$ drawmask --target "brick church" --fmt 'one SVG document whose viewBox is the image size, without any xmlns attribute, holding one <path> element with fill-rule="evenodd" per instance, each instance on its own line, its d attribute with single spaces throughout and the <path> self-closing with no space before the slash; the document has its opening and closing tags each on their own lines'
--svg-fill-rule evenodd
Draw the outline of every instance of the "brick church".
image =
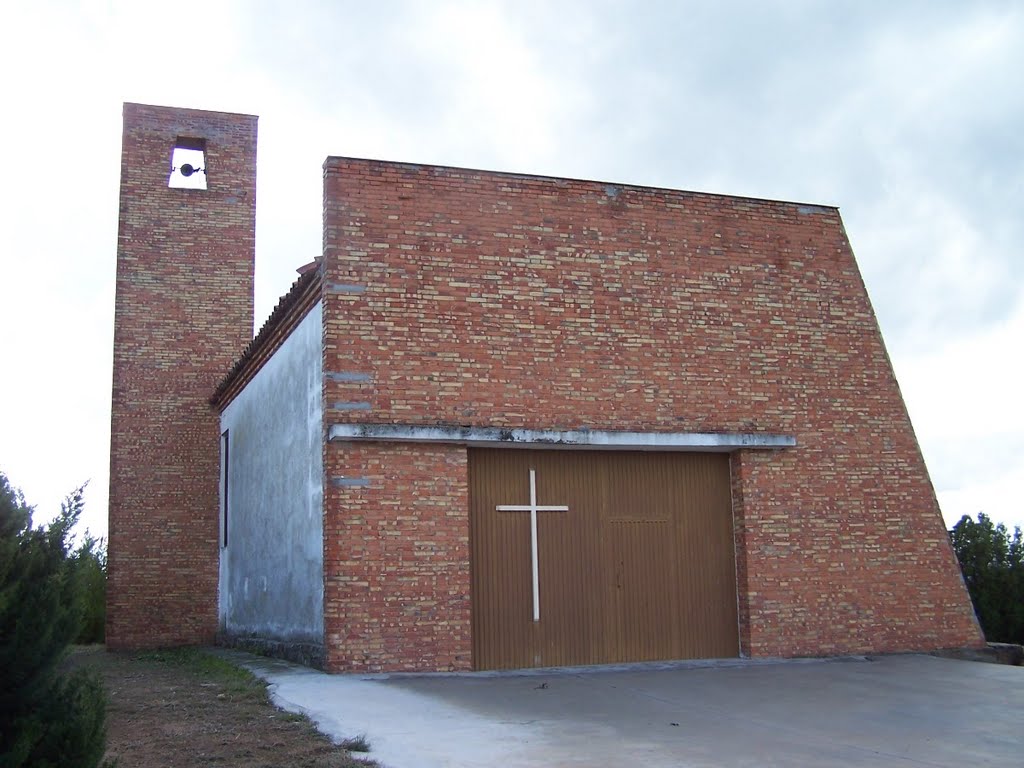
<svg viewBox="0 0 1024 768">
<path fill-rule="evenodd" d="M 109 536 L 108 645 L 115 649 L 220 642 L 252 645 L 334 671 L 466 670 L 728 657 L 786 657 L 918 651 L 983 644 L 914 433 L 839 213 L 831 207 L 530 175 L 336 157 L 324 161 L 323 247 L 253 338 L 257 120 L 254 116 L 125 104 L 115 311 Z"/>
</svg>

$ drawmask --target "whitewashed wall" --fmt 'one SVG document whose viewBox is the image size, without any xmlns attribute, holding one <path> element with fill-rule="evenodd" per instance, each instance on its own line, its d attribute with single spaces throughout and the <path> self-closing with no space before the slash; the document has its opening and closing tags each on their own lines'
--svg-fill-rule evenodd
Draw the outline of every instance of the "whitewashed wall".
<svg viewBox="0 0 1024 768">
<path fill-rule="evenodd" d="M 227 547 L 223 547 L 224 525 L 222 508 L 219 606 L 222 631 L 289 642 L 323 643 L 322 450 L 322 307 L 319 302 L 221 415 L 221 431 L 229 434 Z M 222 476 L 221 505 L 225 500 Z"/>
</svg>

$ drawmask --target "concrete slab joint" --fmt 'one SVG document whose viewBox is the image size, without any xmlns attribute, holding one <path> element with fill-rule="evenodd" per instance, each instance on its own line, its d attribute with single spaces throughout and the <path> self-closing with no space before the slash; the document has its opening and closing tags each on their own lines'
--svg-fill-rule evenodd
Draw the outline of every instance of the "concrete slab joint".
<svg viewBox="0 0 1024 768">
<path fill-rule="evenodd" d="M 372 404 L 366 401 L 335 401 L 331 406 L 333 409 L 343 411 L 367 411 L 372 409 Z"/>
<path fill-rule="evenodd" d="M 331 483 L 336 487 L 368 487 L 372 484 L 369 479 L 365 477 L 345 476 L 336 476 L 331 478 Z"/>
<path fill-rule="evenodd" d="M 324 375 L 328 380 L 347 383 L 352 382 L 367 382 L 372 380 L 372 374 L 363 372 L 347 371 L 327 371 Z"/>
</svg>

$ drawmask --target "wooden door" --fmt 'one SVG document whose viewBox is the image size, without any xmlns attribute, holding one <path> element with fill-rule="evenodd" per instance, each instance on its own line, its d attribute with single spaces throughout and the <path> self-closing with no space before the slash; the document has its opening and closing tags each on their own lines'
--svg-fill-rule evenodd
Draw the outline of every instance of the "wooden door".
<svg viewBox="0 0 1024 768">
<path fill-rule="evenodd" d="M 662 659 L 729 657 L 738 655 L 735 583 L 728 456 L 716 454 L 504 450 L 470 450 L 471 557 L 474 663 L 478 669 L 590 664 Z M 566 505 L 569 510 L 537 512 L 539 620 L 535 622 L 530 512 L 496 510 L 501 505 L 530 505 L 530 470 L 534 470 L 538 506 Z"/>
</svg>

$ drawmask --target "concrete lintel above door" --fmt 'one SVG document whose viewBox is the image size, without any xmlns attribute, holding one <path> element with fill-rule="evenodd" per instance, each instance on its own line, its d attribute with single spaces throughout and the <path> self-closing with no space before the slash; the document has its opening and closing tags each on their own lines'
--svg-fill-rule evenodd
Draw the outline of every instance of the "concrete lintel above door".
<svg viewBox="0 0 1024 768">
<path fill-rule="evenodd" d="M 333 424 L 329 429 L 329 441 L 366 441 L 464 444 L 479 447 L 578 449 L 726 452 L 742 449 L 780 449 L 794 447 L 797 439 L 790 435 L 753 433 L 640 432 L 578 429 L 568 430 L 390 424 Z"/>
</svg>

